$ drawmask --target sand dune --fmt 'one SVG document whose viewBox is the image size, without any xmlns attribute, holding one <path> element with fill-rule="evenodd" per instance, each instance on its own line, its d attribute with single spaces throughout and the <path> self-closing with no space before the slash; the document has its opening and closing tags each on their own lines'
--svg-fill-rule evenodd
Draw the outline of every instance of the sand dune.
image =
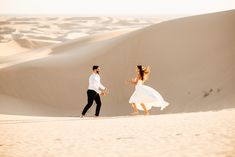
<svg viewBox="0 0 235 157">
<path fill-rule="evenodd" d="M 102 32 L 107 32 L 130 28 L 135 29 L 139 29 L 149 25 L 163 21 L 169 19 L 169 17 L 149 18 L 138 18 L 134 17 L 132 18 L 122 17 L 123 18 L 114 17 L 62 17 L 32 16 L 19 16 L 15 17 L 11 16 L 0 16 L 0 43 L 1 53 L 11 54 L 17 52 L 24 52 L 24 48 L 31 50 L 63 42 L 82 37 L 87 36 L 98 34 Z M 4 49 L 2 48 L 7 45 L 8 49 Z M 15 42 L 15 45 L 11 44 Z"/>
<path fill-rule="evenodd" d="M 135 76 L 135 64 L 142 64 L 151 66 L 152 72 L 149 80 L 147 84 L 158 90 L 171 105 L 162 112 L 155 108 L 151 111 L 153 114 L 165 113 L 188 112 L 216 110 L 235 107 L 235 73 L 235 65 L 234 61 L 235 57 L 235 20 L 235 10 L 223 12 L 190 17 L 164 22 L 139 30 L 112 38 L 107 38 L 103 40 L 99 40 L 95 37 L 86 41 L 79 40 L 75 42 L 63 43 L 47 49 L 43 49 L 42 52 L 48 51 L 47 56 L 40 59 L 22 62 L 17 64 L 5 67 L 0 70 L 0 94 L 9 96 L 18 99 L 31 102 L 59 110 L 64 112 L 57 112 L 61 116 L 68 116 L 79 115 L 83 107 L 86 103 L 86 98 L 87 80 L 89 76 L 91 67 L 94 63 L 100 65 L 102 69 L 101 75 L 102 81 L 110 90 L 110 95 L 103 98 L 103 103 L 101 115 L 106 116 L 126 115 L 131 111 L 128 100 L 134 88 L 133 86 L 125 85 L 124 81 Z M 12 114 L 39 115 L 44 113 L 41 111 L 27 112 L 22 110 L 21 112 L 16 111 L 12 110 L 1 110 L 1 113 L 7 112 Z M 93 109 L 87 115 L 93 115 Z M 7 103 L 0 103 L 4 106 Z"/>
<path fill-rule="evenodd" d="M 12 42 L 5 43 L 1 43 L 0 46 L 1 51 L 0 56 L 1 57 L 8 56 L 12 56 L 10 55 L 16 54 L 20 52 L 28 51 L 30 49 L 24 48 L 19 45 L 14 41 L 10 41 Z"/>
<path fill-rule="evenodd" d="M 10 53 L 6 50 L 6 52 L 1 54 L 5 57 L 1 60 L 1 62 L 0 68 L 2 68 L 29 61 L 35 60 L 41 58 L 47 57 L 52 54 L 64 53 L 62 52 L 66 51 L 69 55 L 69 51 L 66 50 L 74 48 L 78 47 L 81 47 L 85 45 L 87 48 L 88 44 L 89 44 L 97 42 L 100 42 L 105 40 L 114 38 L 121 35 L 134 30 L 136 29 L 123 29 L 121 30 L 113 31 L 111 32 L 98 34 L 85 37 L 79 38 L 75 40 L 71 40 L 63 42 L 64 43 L 50 45 L 39 48 L 43 43 L 37 42 L 39 41 L 30 41 L 23 39 L 18 40 L 19 43 L 28 47 L 31 47 L 40 46 L 36 49 L 31 51 L 28 49 L 24 49 L 25 51 L 23 52 L 19 51 L 21 52 Z M 10 46 L 6 43 L 5 47 L 7 50 Z M 15 42 L 12 47 L 17 45 Z M 11 48 L 10 51 L 12 50 Z M 87 52 L 83 53 L 84 54 Z"/>
</svg>

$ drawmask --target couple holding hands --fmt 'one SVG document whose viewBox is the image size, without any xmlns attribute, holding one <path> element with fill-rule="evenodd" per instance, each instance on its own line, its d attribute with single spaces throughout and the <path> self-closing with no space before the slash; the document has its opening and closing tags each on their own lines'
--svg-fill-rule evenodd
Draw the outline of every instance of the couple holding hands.
<svg viewBox="0 0 235 157">
<path fill-rule="evenodd" d="M 136 70 L 136 78 L 126 82 L 131 83 L 135 85 L 135 90 L 131 97 L 130 98 L 129 103 L 131 104 L 134 111 L 131 115 L 136 115 L 140 112 L 138 110 L 143 110 L 145 115 L 149 115 L 148 109 L 149 110 L 153 107 L 158 107 L 162 110 L 170 104 L 164 100 L 162 96 L 154 89 L 148 86 L 144 85 L 144 82 L 148 80 L 150 72 L 150 68 L 148 67 L 144 67 L 141 65 L 137 65 Z M 101 102 L 100 95 L 104 96 L 108 94 L 108 89 L 101 84 L 100 79 L 100 67 L 96 65 L 95 64 L 92 68 L 92 73 L 89 78 L 89 84 L 87 92 L 88 101 L 87 105 L 83 109 L 81 117 L 84 117 L 86 113 L 92 105 L 94 100 L 97 104 L 96 109 L 95 116 L 99 116 L 101 106 Z"/>
</svg>

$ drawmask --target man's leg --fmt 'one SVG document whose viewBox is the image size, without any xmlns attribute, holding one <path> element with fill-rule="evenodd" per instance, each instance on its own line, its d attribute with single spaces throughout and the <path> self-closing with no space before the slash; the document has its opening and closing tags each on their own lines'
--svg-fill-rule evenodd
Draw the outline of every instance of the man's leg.
<svg viewBox="0 0 235 157">
<path fill-rule="evenodd" d="M 95 98 L 95 101 L 97 105 L 96 107 L 96 111 L 95 115 L 98 116 L 99 116 L 99 114 L 101 106 L 101 101 L 100 96 L 98 93 Z"/>
<path fill-rule="evenodd" d="M 89 90 L 87 91 L 88 103 L 85 107 L 82 112 L 83 117 L 92 105 L 96 94 L 96 92 L 91 90 Z"/>
</svg>

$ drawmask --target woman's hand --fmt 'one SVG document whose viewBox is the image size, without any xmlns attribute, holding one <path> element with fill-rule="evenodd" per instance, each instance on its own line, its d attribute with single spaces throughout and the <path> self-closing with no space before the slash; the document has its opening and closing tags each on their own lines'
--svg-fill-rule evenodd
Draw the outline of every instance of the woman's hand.
<svg viewBox="0 0 235 157">
<path fill-rule="evenodd" d="M 130 83 L 136 85 L 137 83 L 137 79 L 134 79 L 130 80 L 126 80 L 125 82 L 126 84 Z"/>
<path fill-rule="evenodd" d="M 125 80 L 125 84 L 128 84 L 133 82 L 130 80 Z"/>
</svg>

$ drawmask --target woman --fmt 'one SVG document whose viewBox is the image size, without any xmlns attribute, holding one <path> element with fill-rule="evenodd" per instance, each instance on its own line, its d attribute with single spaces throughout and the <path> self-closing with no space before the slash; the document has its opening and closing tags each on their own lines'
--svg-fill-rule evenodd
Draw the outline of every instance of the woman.
<svg viewBox="0 0 235 157">
<path fill-rule="evenodd" d="M 148 79 L 150 72 L 150 68 L 148 67 L 145 68 L 141 66 L 143 65 L 138 65 L 137 68 L 137 76 L 136 78 L 131 80 L 130 82 L 134 84 L 135 84 L 135 90 L 131 97 L 129 101 L 132 105 L 132 107 L 134 111 L 135 112 L 131 113 L 135 115 L 139 113 L 138 109 L 139 110 L 143 110 L 145 115 L 149 115 L 148 109 L 149 111 L 153 106 L 156 107 L 160 107 L 162 111 L 167 105 L 168 107 L 169 103 L 165 101 L 164 100 L 160 94 L 157 91 L 150 87 L 145 85 L 143 85 L 146 80 L 148 80 Z"/>
</svg>

